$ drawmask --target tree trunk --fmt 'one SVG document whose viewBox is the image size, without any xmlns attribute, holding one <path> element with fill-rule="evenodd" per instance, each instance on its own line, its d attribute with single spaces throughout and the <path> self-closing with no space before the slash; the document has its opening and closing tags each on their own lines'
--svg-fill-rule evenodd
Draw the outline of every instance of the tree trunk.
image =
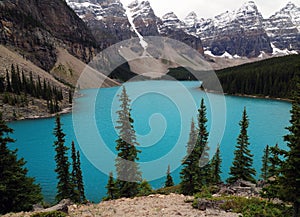
<svg viewBox="0 0 300 217">
<path fill-rule="evenodd" d="M 293 217 L 300 217 L 300 202 L 296 201 L 295 201 L 293 205 L 294 207 L 294 213 Z"/>
</svg>

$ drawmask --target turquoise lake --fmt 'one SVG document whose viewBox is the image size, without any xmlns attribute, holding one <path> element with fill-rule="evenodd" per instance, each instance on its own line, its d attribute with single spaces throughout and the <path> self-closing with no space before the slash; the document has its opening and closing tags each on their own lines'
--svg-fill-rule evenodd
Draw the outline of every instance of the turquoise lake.
<svg viewBox="0 0 300 217">
<path fill-rule="evenodd" d="M 132 115 L 137 136 L 137 140 L 140 144 L 139 148 L 142 152 L 139 156 L 140 167 L 143 174 L 143 178 L 149 180 L 154 189 L 163 187 L 168 164 L 170 164 L 173 178 L 176 183 L 180 182 L 180 164 L 186 153 L 186 144 L 188 140 L 191 119 L 197 120 L 197 109 L 203 97 L 207 108 L 208 130 L 215 133 L 210 135 L 209 143 L 213 154 L 214 147 L 220 142 L 222 161 L 222 180 L 227 178 L 240 128 L 238 124 L 241 118 L 244 107 L 246 107 L 250 122 L 248 132 L 250 139 L 250 148 L 254 157 L 254 166 L 257 171 L 257 178 L 259 178 L 263 150 L 267 144 L 272 145 L 278 144 L 284 148 L 283 136 L 288 133 L 285 129 L 289 124 L 291 104 L 283 101 L 227 96 L 223 97 L 219 95 L 199 91 L 199 82 L 152 81 L 134 82 L 124 84 L 132 101 Z M 81 161 L 87 199 L 91 201 L 98 202 L 105 196 L 106 192 L 105 186 L 108 179 L 107 172 L 114 171 L 115 147 L 115 141 L 118 137 L 115 128 L 117 117 L 116 112 L 119 108 L 117 95 L 120 87 L 112 88 L 81 90 L 82 97 L 76 99 L 73 112 L 62 116 L 63 129 L 66 134 L 66 145 L 70 146 L 73 139 L 81 154 Z M 27 162 L 26 166 L 29 170 L 29 175 L 36 178 L 36 182 L 40 184 L 46 201 L 53 202 L 56 192 L 56 180 L 53 143 L 55 139 L 53 133 L 55 122 L 53 117 L 48 119 L 28 120 L 8 123 L 14 130 L 13 136 L 17 142 L 10 147 L 18 149 L 18 157 L 24 157 Z M 223 132 L 222 124 L 225 128 Z"/>
</svg>

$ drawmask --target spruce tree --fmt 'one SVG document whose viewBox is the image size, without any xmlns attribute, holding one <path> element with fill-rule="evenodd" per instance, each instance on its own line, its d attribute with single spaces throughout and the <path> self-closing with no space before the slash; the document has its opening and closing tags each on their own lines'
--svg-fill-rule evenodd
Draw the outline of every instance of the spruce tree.
<svg viewBox="0 0 300 217">
<path fill-rule="evenodd" d="M 202 98 L 200 106 L 200 108 L 198 111 L 198 133 L 196 145 L 194 149 L 198 159 L 196 167 L 197 172 L 196 175 L 196 191 L 201 191 L 202 187 L 210 184 L 211 172 L 211 170 L 209 162 L 209 153 L 208 138 L 209 134 L 207 130 L 207 126 L 206 107 L 204 103 L 204 99 Z"/>
<path fill-rule="evenodd" d="M 230 168 L 230 176 L 227 180 L 228 183 L 233 183 L 240 179 L 247 181 L 254 182 L 255 182 L 255 178 L 252 176 L 255 176 L 256 172 L 254 168 L 252 167 L 253 161 L 253 156 L 250 151 L 248 147 L 250 145 L 248 136 L 247 129 L 249 125 L 249 122 L 246 110 L 246 108 L 244 108 L 242 119 L 239 124 L 241 128 L 240 134 L 239 135 L 237 139 L 237 144 L 236 149 L 234 153 L 235 155 L 232 166 Z"/>
<path fill-rule="evenodd" d="M 75 146 L 74 141 L 72 141 L 71 147 L 71 151 L 72 167 L 71 176 L 72 186 L 72 190 L 70 199 L 75 202 L 80 202 L 80 196 L 79 191 L 77 185 L 78 185 L 77 174 L 77 158 Z"/>
<path fill-rule="evenodd" d="M 119 197 L 133 197 L 137 195 L 139 191 L 139 184 L 142 180 L 141 175 L 138 164 L 136 162 L 138 159 L 138 153 L 142 152 L 135 147 L 139 145 L 136 139 L 135 131 L 133 127 L 133 120 L 131 116 L 130 101 L 129 97 L 127 94 L 125 87 L 124 86 L 120 95 L 119 94 L 119 99 L 121 103 L 119 112 L 117 111 L 119 118 L 117 121 L 118 126 L 116 128 L 119 132 L 119 137 L 116 141 L 116 149 L 118 152 L 118 156 L 116 159 L 117 182 L 118 194 Z"/>
<path fill-rule="evenodd" d="M 262 158 L 262 162 L 261 177 L 263 180 L 267 180 L 270 176 L 269 174 L 270 164 L 270 156 L 269 158 L 270 151 L 269 146 L 268 144 L 264 150 L 264 153 Z"/>
<path fill-rule="evenodd" d="M 116 183 L 113 177 L 113 172 L 110 172 L 108 182 L 106 186 L 107 192 L 107 196 L 103 199 L 108 200 L 112 200 L 117 198 L 117 190 Z"/>
<path fill-rule="evenodd" d="M 198 128 L 196 129 L 193 120 L 191 126 L 191 130 L 188 144 L 187 145 L 187 156 L 183 163 L 183 168 L 181 172 L 181 192 L 186 195 L 192 195 L 197 192 L 201 191 L 202 187 L 206 185 L 210 184 L 210 177 L 211 173 L 210 173 L 208 139 L 208 132 L 206 128 L 207 119 L 206 116 L 206 107 L 204 103 L 204 99 L 201 100 L 200 108 L 198 111 Z"/>
<path fill-rule="evenodd" d="M 295 88 L 293 95 L 293 99 L 291 112 L 290 126 L 286 128 L 290 133 L 284 137 L 284 141 L 287 141 L 288 151 L 282 151 L 285 160 L 282 165 L 281 171 L 282 175 L 279 180 L 281 185 L 281 189 L 280 194 L 282 199 L 293 203 L 294 211 L 294 217 L 300 217 L 300 169 L 299 171 L 300 165 L 300 81 L 297 76 Z"/>
<path fill-rule="evenodd" d="M 0 113 L 0 196 L 0 214 L 4 214 L 8 212 L 28 211 L 32 209 L 32 205 L 40 202 L 42 198 L 40 186 L 34 183 L 34 179 L 27 176 L 28 169 L 24 168 L 25 163 L 24 158 L 18 159 L 17 154 L 17 150 L 11 151 L 7 145 L 15 141 L 8 135 L 14 132 L 13 130 L 7 126 L 5 122 L 2 118 L 2 113 Z"/>
<path fill-rule="evenodd" d="M 82 171 L 81 168 L 80 153 L 81 152 L 77 151 L 77 159 L 76 166 L 77 172 L 76 170 L 77 180 L 77 187 L 79 194 L 79 200 L 80 198 L 79 202 L 85 202 L 86 200 L 84 187 Z"/>
<path fill-rule="evenodd" d="M 165 187 L 170 187 L 174 186 L 173 178 L 172 178 L 170 170 L 170 165 L 168 165 L 167 174 L 165 185 Z"/>
<path fill-rule="evenodd" d="M 72 186 L 70 178 L 70 174 L 69 170 L 70 164 L 68 160 L 68 154 L 67 156 L 68 147 L 65 146 L 65 134 L 63 133 L 62 126 L 59 115 L 56 115 L 56 125 L 54 129 L 54 134 L 56 138 L 56 140 L 53 145 L 55 149 L 56 153 L 55 157 L 56 165 L 55 171 L 57 174 L 57 181 L 58 179 L 57 187 L 57 191 L 56 200 L 58 201 L 72 197 Z"/>
<path fill-rule="evenodd" d="M 282 160 L 280 158 L 281 150 L 278 145 L 277 143 L 274 147 L 269 147 L 267 174 L 265 181 L 266 181 L 266 185 L 264 187 L 261 192 L 261 196 L 265 198 L 271 199 L 280 197 L 279 196 L 280 184 L 279 182 L 280 170 L 282 164 Z"/>
<path fill-rule="evenodd" d="M 222 160 L 220 154 L 220 149 L 219 145 L 218 145 L 216 153 L 211 162 L 211 184 L 217 184 L 221 183 L 221 178 L 220 176 L 221 172 L 221 168 Z"/>
<path fill-rule="evenodd" d="M 139 184 L 139 191 L 138 196 L 146 196 L 150 195 L 153 191 L 151 186 L 148 181 L 144 180 Z"/>
<path fill-rule="evenodd" d="M 195 126 L 194 120 L 192 120 L 191 125 L 189 137 L 189 140 L 187 144 L 187 153 L 186 157 L 183 161 L 182 163 L 183 167 L 180 173 L 181 175 L 181 184 L 180 182 L 181 192 L 185 195 L 193 195 L 195 191 L 195 169 L 197 160 L 199 160 L 199 156 L 197 159 L 197 157 L 194 151 L 193 152 L 197 139 L 197 130 Z"/>
</svg>

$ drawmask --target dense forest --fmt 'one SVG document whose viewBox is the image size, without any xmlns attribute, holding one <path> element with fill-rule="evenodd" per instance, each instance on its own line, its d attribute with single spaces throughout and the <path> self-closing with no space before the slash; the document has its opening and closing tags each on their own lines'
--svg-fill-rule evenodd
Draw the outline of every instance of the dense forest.
<svg viewBox="0 0 300 217">
<path fill-rule="evenodd" d="M 292 90 L 295 86 L 295 82 L 294 80 L 295 76 L 300 74 L 300 55 L 289 55 L 291 56 L 278 57 L 261 61 L 228 68 L 215 71 L 223 88 L 224 93 L 232 94 L 236 94 L 264 96 L 268 96 L 274 98 L 291 98 Z M 196 80 L 195 74 L 199 78 L 205 76 L 205 72 L 194 71 L 181 67 L 170 69 L 167 75 L 179 80 Z M 168 78 L 165 75 L 163 79 Z"/>
<path fill-rule="evenodd" d="M 259 62 L 251 63 L 239 66 L 229 68 L 217 71 L 217 74 L 222 85 L 224 92 L 230 94 L 236 94 L 257 95 L 274 97 L 287 98 L 291 98 L 292 91 L 295 85 L 295 76 L 300 74 L 300 55 L 294 55 L 290 56 L 280 57 L 264 60 Z"/>
</svg>

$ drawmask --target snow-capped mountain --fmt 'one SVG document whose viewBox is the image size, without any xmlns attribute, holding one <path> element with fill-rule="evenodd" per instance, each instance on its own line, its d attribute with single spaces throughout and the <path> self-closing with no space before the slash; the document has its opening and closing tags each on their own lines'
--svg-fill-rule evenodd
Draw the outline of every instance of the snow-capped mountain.
<svg viewBox="0 0 300 217">
<path fill-rule="evenodd" d="M 160 21 L 160 20 L 155 14 L 149 2 L 147 1 L 143 1 L 139 2 L 137 0 L 128 5 L 129 14 L 128 12 L 128 18 L 132 20 L 132 23 L 139 33 L 144 36 L 158 36 L 159 34 L 158 28 L 157 25 Z"/>
<path fill-rule="evenodd" d="M 168 13 L 160 18 L 156 15 L 149 2 L 136 0 L 127 6 L 122 5 L 121 0 L 66 0 L 69 5 L 89 26 L 100 43 L 105 42 L 103 46 L 134 37 L 139 37 L 142 41 L 144 36 L 163 36 L 182 41 L 203 53 L 202 42 L 207 54 L 228 58 L 228 56 L 235 58 L 240 57 L 255 57 L 283 53 L 295 53 L 295 51 L 300 51 L 299 39 L 300 23 L 300 11 L 298 7 L 291 3 L 268 19 L 264 19 L 258 8 L 253 1 L 245 2 L 239 9 L 232 11 L 227 11 L 214 17 L 209 19 L 205 19 L 198 17 L 196 13 L 192 12 L 182 21 L 172 12 Z"/>
<path fill-rule="evenodd" d="M 277 12 L 268 19 L 264 20 L 264 27 L 273 44 L 278 48 L 282 49 L 295 50 L 300 50 L 300 7 L 298 7 L 294 4 L 290 2 L 283 8 Z"/>
<path fill-rule="evenodd" d="M 67 4 L 86 22 L 103 48 L 117 42 L 134 37 L 139 37 L 142 46 L 145 47 L 145 42 L 143 41 L 143 37 L 148 36 L 160 36 L 169 37 L 183 42 L 194 48 L 202 53 L 203 49 L 200 38 L 186 33 L 182 28 L 185 24 L 178 19 L 176 15 L 172 13 L 165 15 L 162 19 L 156 16 L 149 2 L 147 1 L 134 1 L 126 7 L 118 0 L 66 0 Z"/>
<path fill-rule="evenodd" d="M 119 0 L 66 0 L 67 4 L 75 11 L 78 16 L 84 20 L 92 31 L 99 45 L 102 49 L 120 41 L 128 39 L 136 35 L 130 29 L 131 26 L 128 20 L 127 16 L 126 11 L 122 4 Z"/>
<path fill-rule="evenodd" d="M 269 39 L 263 27 L 263 18 L 257 7 L 253 1 L 249 1 L 242 5 L 242 7 L 237 10 L 231 11 L 227 11 L 210 19 L 204 20 L 200 20 L 193 14 L 189 14 L 186 19 L 187 32 L 195 34 L 201 38 L 205 47 L 214 55 L 221 56 L 226 52 L 233 56 L 235 55 L 251 57 L 258 56 L 262 50 L 267 53 L 273 52 L 272 50 Z M 195 23 L 192 22 L 194 19 Z"/>
</svg>

